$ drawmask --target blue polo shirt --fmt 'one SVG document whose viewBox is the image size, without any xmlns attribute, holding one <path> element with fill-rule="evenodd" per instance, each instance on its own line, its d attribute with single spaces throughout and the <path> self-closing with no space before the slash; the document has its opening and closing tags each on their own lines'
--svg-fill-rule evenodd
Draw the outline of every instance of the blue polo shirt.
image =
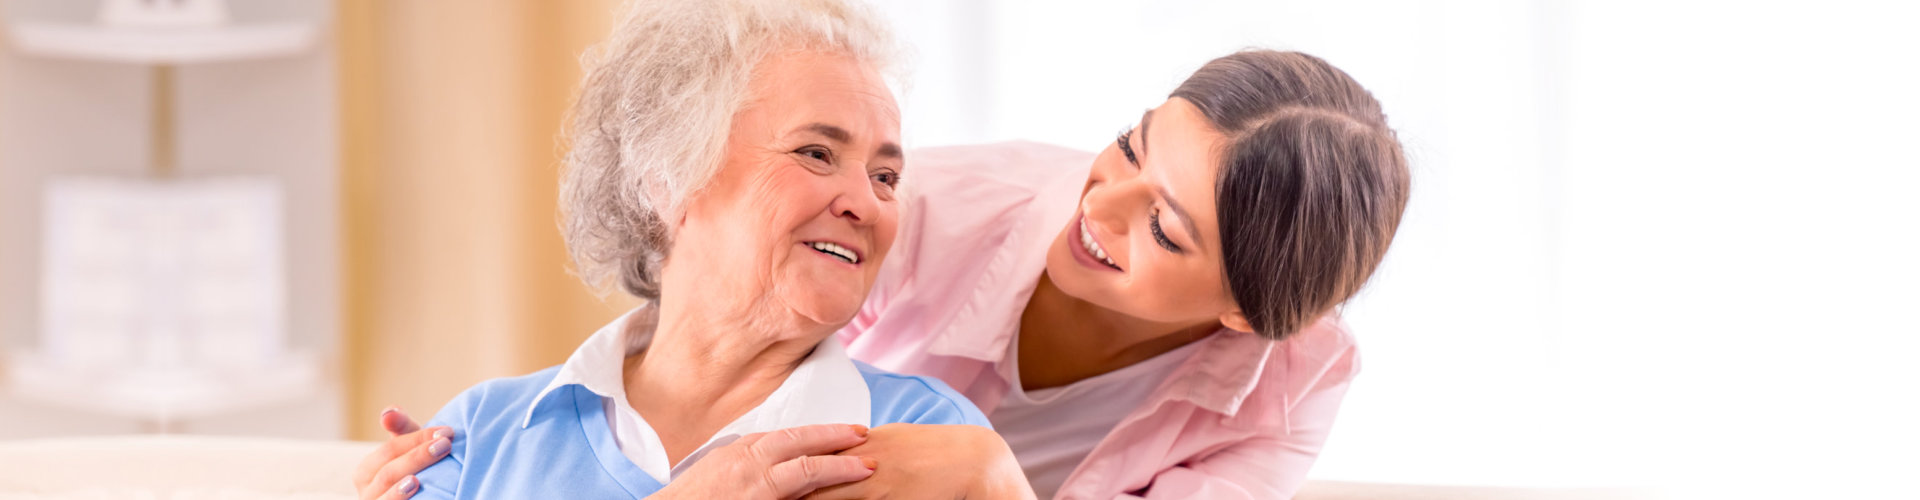
<svg viewBox="0 0 1920 500">
<path fill-rule="evenodd" d="M 416 475 L 422 485 L 415 499 L 483 498 L 487 499 L 548 498 L 642 498 L 664 486 L 621 453 L 609 425 L 606 399 L 577 383 L 548 388 L 562 368 L 558 365 L 526 376 L 489 380 L 463 392 L 443 408 L 428 425 L 445 425 L 456 429 L 449 456 Z M 885 372 L 861 362 L 853 361 L 870 392 L 871 428 L 890 423 L 991 425 L 971 402 L 936 379 Z"/>
</svg>

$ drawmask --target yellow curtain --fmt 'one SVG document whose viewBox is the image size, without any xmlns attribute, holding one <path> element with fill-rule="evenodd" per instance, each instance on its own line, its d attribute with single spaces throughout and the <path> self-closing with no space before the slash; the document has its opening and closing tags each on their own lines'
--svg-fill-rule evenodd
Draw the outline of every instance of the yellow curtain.
<svg viewBox="0 0 1920 500">
<path fill-rule="evenodd" d="M 561 125 L 567 104 L 579 80 L 578 54 L 607 34 L 616 0 L 342 0 L 337 4 L 341 94 L 344 287 L 343 370 L 349 438 L 384 439 L 374 419 L 384 406 L 398 403 L 423 422 L 460 390 L 488 378 L 523 374 L 562 362 L 582 339 L 630 305 L 626 300 L 599 301 L 570 274 L 555 220 Z"/>
</svg>

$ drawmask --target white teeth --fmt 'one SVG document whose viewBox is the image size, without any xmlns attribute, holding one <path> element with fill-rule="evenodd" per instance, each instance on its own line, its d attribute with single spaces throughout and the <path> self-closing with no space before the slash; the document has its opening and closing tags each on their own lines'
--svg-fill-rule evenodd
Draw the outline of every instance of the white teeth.
<svg viewBox="0 0 1920 500">
<path fill-rule="evenodd" d="M 1080 225 L 1080 230 L 1081 242 L 1086 250 L 1096 258 L 1109 266 L 1118 267 L 1106 254 L 1093 237 L 1089 228 L 1083 218 Z"/>
<path fill-rule="evenodd" d="M 807 244 L 812 248 L 816 250 L 839 258 L 846 262 L 855 264 L 859 264 L 859 258 L 857 254 L 851 250 L 837 244 L 826 242 L 814 242 Z"/>
</svg>

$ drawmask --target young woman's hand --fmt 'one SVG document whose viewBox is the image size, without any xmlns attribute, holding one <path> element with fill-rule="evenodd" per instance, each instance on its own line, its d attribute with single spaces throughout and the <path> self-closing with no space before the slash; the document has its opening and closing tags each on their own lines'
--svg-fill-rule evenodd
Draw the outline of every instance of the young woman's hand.
<svg viewBox="0 0 1920 500">
<path fill-rule="evenodd" d="M 763 433 L 749 434 L 730 444 L 713 450 L 649 498 L 664 500 L 730 498 L 754 500 L 795 499 L 821 488 L 862 480 L 874 474 L 875 460 L 854 454 L 832 455 L 868 440 L 868 429 L 863 426 L 825 424 L 791 428 Z"/>
<path fill-rule="evenodd" d="M 422 428 L 396 406 L 385 411 L 380 416 L 381 425 L 391 436 L 387 442 L 365 457 L 356 469 L 352 480 L 361 500 L 401 500 L 409 498 L 420 488 L 415 474 L 445 457 L 450 449 L 453 430 L 447 427 Z"/>
<path fill-rule="evenodd" d="M 928 498 L 1033 499 L 1035 495 L 1016 459 L 1002 438 L 990 429 L 972 425 L 889 424 L 872 429 L 865 443 L 846 450 L 842 454 L 872 457 L 879 464 L 873 475 L 862 481 L 820 489 L 806 498 L 813 500 L 860 499 L 869 498 L 916 499 Z"/>
</svg>

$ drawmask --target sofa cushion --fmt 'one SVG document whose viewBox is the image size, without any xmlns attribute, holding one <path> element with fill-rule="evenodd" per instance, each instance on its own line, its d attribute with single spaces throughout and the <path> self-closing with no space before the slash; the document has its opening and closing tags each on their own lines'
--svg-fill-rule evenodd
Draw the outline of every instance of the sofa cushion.
<svg viewBox="0 0 1920 500">
<path fill-rule="evenodd" d="M 195 436 L 140 436 L 0 441 L 0 491 L 0 500 L 27 499 L 89 499 L 124 498 L 165 500 L 262 498 L 314 500 L 356 498 L 350 480 L 353 467 L 379 443 Z"/>
</svg>

